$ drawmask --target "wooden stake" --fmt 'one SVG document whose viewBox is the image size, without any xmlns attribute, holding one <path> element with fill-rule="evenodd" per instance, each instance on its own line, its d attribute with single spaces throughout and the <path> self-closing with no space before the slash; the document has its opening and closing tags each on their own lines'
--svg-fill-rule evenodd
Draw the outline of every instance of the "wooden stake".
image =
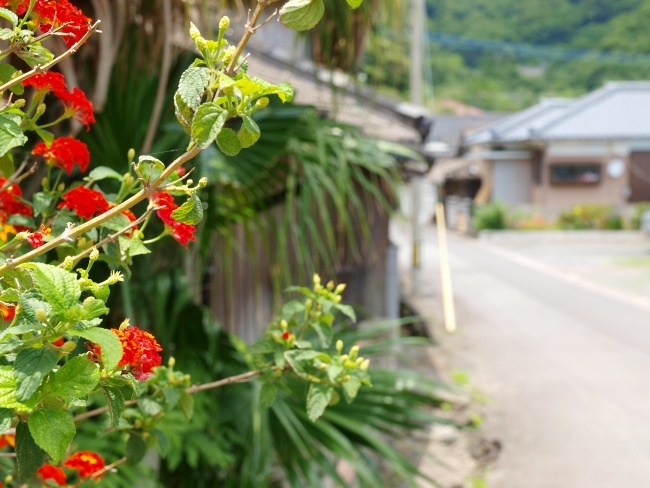
<svg viewBox="0 0 650 488">
<path fill-rule="evenodd" d="M 440 257 L 440 266 L 442 290 L 443 309 L 445 328 L 448 333 L 453 333 L 456 329 L 456 322 L 450 269 L 447 243 L 446 226 L 444 207 L 442 203 L 437 203 L 436 208 L 436 218 L 438 234 L 438 238 Z"/>
</svg>

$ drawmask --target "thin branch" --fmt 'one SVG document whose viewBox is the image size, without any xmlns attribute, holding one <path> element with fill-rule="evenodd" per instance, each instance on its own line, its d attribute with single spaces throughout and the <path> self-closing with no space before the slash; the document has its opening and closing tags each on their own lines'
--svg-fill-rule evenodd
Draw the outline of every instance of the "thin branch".
<svg viewBox="0 0 650 488">
<path fill-rule="evenodd" d="M 43 65 L 37 65 L 31 70 L 21 75 L 14 78 L 0 86 L 0 93 L 1 93 L 12 86 L 22 82 L 23 81 L 36 73 L 39 73 L 47 71 L 54 66 L 66 58 L 77 52 L 78 48 L 94 33 L 96 32 L 101 20 L 97 20 L 94 24 L 92 24 L 82 38 L 62 54 L 51 61 Z"/>
<path fill-rule="evenodd" d="M 7 178 L 5 182 L 0 186 L 0 192 L 5 190 L 14 184 L 18 184 L 18 179 L 25 168 L 27 164 L 27 160 L 24 160 L 20 165 L 9 178 Z"/>
<path fill-rule="evenodd" d="M 4 453 L 0 453 L 0 458 L 16 458 L 17 456 L 15 452 L 8 452 Z M 9 429 L 13 431 L 15 429 Z M 8 434 L 9 434 L 8 430 L 7 433 Z"/>
<path fill-rule="evenodd" d="M 246 29 L 226 70 L 225 74 L 232 77 L 235 73 L 237 62 L 250 38 L 256 32 L 256 25 L 264 9 L 270 2 L 270 0 L 258 0 L 256 7 L 251 19 L 247 22 Z"/>
</svg>

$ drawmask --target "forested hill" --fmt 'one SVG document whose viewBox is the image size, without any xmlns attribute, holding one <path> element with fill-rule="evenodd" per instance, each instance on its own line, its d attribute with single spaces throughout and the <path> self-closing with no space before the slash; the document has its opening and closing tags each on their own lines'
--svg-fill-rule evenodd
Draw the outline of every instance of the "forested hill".
<svg viewBox="0 0 650 488">
<path fill-rule="evenodd" d="M 427 0 L 428 28 L 431 40 L 427 76 L 432 87 L 430 93 L 438 104 L 449 98 L 490 110 L 516 110 L 537 102 L 540 96 L 576 96 L 599 87 L 606 81 L 617 80 L 650 79 L 650 0 Z M 384 30 L 369 43 L 367 59 L 374 66 L 366 70 L 371 84 L 388 85 L 407 96 L 408 84 L 398 73 L 408 73 L 407 46 L 394 40 L 390 47 Z M 596 51 L 607 54 L 583 55 L 582 51 Z M 625 56 L 634 53 L 642 56 Z"/>
</svg>

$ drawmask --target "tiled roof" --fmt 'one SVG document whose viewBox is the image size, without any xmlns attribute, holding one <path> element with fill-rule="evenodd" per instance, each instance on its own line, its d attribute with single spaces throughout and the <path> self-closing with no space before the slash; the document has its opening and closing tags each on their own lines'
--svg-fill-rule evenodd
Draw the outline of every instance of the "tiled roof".
<svg viewBox="0 0 650 488">
<path fill-rule="evenodd" d="M 493 143 L 558 140 L 585 140 L 602 139 L 606 140 L 625 139 L 650 139 L 650 82 L 612 82 L 599 89 L 576 100 L 556 99 L 544 100 L 538 104 L 467 136 L 464 141 L 465 145 Z"/>
</svg>

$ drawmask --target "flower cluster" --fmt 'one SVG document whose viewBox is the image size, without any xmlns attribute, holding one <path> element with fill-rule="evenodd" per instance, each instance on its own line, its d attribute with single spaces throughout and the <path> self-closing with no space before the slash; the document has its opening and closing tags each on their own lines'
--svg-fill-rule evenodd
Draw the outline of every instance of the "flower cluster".
<svg viewBox="0 0 650 488">
<path fill-rule="evenodd" d="M 60 137 L 53 140 L 49 147 L 44 143 L 37 143 L 31 154 L 43 156 L 49 164 L 65 170 L 70 175 L 75 164 L 79 167 L 82 172 L 86 171 L 90 162 L 90 154 L 86 145 L 82 142 L 71 137 Z"/>
<path fill-rule="evenodd" d="M 35 24 L 43 34 L 49 32 L 53 29 L 61 27 L 60 31 L 63 35 L 63 40 L 69 48 L 82 38 L 88 30 L 91 19 L 86 16 L 76 7 L 67 0 L 36 0 L 32 13 Z M 10 8 L 15 11 L 18 15 L 24 15 L 29 7 L 30 0 L 0 0 L 0 7 Z"/>
<path fill-rule="evenodd" d="M 78 474 L 81 478 L 92 476 L 103 469 L 104 469 L 105 465 L 104 459 L 98 454 L 92 451 L 78 451 L 72 455 L 63 462 L 64 466 L 70 469 L 77 470 Z"/>
<path fill-rule="evenodd" d="M 187 247 L 190 240 L 196 240 L 194 234 L 196 231 L 196 226 L 176 221 L 171 215 L 174 210 L 179 207 L 175 202 L 173 196 L 165 192 L 157 192 L 152 195 L 151 200 L 154 205 L 158 207 L 157 214 L 159 218 L 163 221 L 167 230 L 178 242 Z"/>
<path fill-rule="evenodd" d="M 26 239 L 29 244 L 35 249 L 43 245 L 45 236 L 49 236 L 51 233 L 51 228 L 47 227 L 47 228 L 43 225 L 41 225 L 41 230 L 31 233 Z"/>
<path fill-rule="evenodd" d="M 50 480 L 57 484 L 55 485 L 61 486 L 65 486 L 67 483 L 67 477 L 65 473 L 62 468 L 49 464 L 45 464 L 39 468 L 37 472 L 38 476 L 46 482 Z"/>
<path fill-rule="evenodd" d="M 103 213 L 109 209 L 110 205 L 103 194 L 98 191 L 79 186 L 72 189 L 62 195 L 62 201 L 57 208 L 68 208 L 72 210 L 79 216 L 85 219 L 90 219 L 94 216 Z"/>
<path fill-rule="evenodd" d="M 32 216 L 32 210 L 30 206 L 20 200 L 22 196 L 22 189 L 16 184 L 11 184 L 6 178 L 0 177 L 0 224 L 4 224 L 9 216 L 18 214 L 19 215 Z"/>
<path fill-rule="evenodd" d="M 110 329 L 119 337 L 123 351 L 123 355 L 117 366 L 130 366 L 131 371 L 138 380 L 145 380 L 154 367 L 161 365 L 162 359 L 159 353 L 162 349 L 152 334 L 132 325 L 118 329 Z"/>
<path fill-rule="evenodd" d="M 58 97 L 65 94 L 68 91 L 64 76 L 60 73 L 56 72 L 47 72 L 45 73 L 36 73 L 23 81 L 23 86 L 27 87 L 31 86 L 40 92 L 45 93 L 53 92 Z"/>
</svg>

